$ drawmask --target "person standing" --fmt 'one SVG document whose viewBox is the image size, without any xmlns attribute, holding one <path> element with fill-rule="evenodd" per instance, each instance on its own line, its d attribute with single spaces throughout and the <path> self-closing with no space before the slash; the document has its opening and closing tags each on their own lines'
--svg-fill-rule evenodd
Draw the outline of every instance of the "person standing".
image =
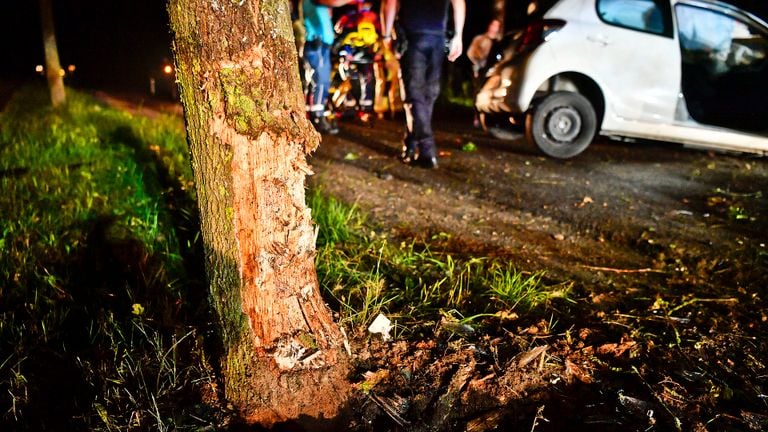
<svg viewBox="0 0 768 432">
<path fill-rule="evenodd" d="M 331 69 L 331 47 L 334 41 L 334 29 L 332 17 L 332 8 L 342 6 L 358 0 L 303 0 L 302 7 L 305 31 L 305 40 L 303 56 L 313 70 L 311 81 L 311 93 L 309 97 L 309 103 L 310 119 L 317 130 L 322 133 L 335 134 L 339 132 L 336 126 L 332 125 L 325 116 L 326 103 L 329 93 Z"/>
<path fill-rule="evenodd" d="M 432 129 L 432 119 L 434 104 L 440 92 L 440 78 L 446 46 L 446 35 L 449 1 L 452 7 L 454 32 L 448 46 L 448 60 L 452 62 L 460 56 L 463 48 L 462 35 L 466 12 L 466 0 L 383 0 L 383 38 L 386 45 L 391 46 L 391 36 L 396 16 L 401 31 L 396 35 L 405 48 L 400 60 L 405 93 L 406 130 L 403 149 L 400 159 L 405 163 L 415 163 L 426 168 L 438 168 L 437 151 Z"/>
<path fill-rule="evenodd" d="M 485 33 L 475 36 L 472 41 L 467 51 L 467 56 L 472 64 L 473 75 L 476 79 L 483 68 L 485 68 L 489 54 L 494 43 L 501 39 L 501 22 L 497 19 L 492 19 L 489 24 Z"/>
<path fill-rule="evenodd" d="M 473 96 L 476 96 L 480 89 L 482 82 L 481 71 L 486 68 L 489 55 L 494 43 L 501 39 L 501 21 L 497 19 L 492 19 L 489 24 L 485 33 L 475 36 L 472 41 L 467 51 L 466 55 L 472 64 L 473 80 Z M 473 122 L 473 127 L 480 127 L 479 113 L 475 110 Z"/>
</svg>

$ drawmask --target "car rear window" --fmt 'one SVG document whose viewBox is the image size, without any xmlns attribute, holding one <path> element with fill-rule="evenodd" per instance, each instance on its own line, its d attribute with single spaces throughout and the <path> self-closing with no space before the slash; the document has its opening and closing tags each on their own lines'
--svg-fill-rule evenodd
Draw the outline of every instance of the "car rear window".
<svg viewBox="0 0 768 432">
<path fill-rule="evenodd" d="M 609 24 L 631 29 L 669 37 L 672 37 L 671 14 L 669 4 L 666 0 L 662 1 L 658 0 L 597 0 L 596 4 L 598 15 L 603 21 Z"/>
</svg>

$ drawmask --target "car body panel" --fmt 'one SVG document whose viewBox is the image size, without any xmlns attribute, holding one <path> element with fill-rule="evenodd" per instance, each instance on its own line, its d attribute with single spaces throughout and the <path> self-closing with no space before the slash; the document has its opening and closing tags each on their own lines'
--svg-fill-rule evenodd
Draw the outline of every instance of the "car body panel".
<svg viewBox="0 0 768 432">
<path fill-rule="evenodd" d="M 591 52 L 591 76 L 600 86 L 606 96 L 607 112 L 624 119 L 633 119 L 653 123 L 667 123 L 674 120 L 675 110 L 681 79 L 679 42 L 675 36 L 668 36 L 623 28 L 603 22 L 597 15 L 593 4 L 592 9 L 585 9 L 582 15 L 589 26 L 585 31 L 587 44 Z M 593 60 L 610 57 L 611 62 Z M 622 65 L 617 74 L 616 65 Z M 628 93 L 626 89 L 639 89 Z M 644 54 L 638 56 L 640 50 Z"/>
<path fill-rule="evenodd" d="M 609 136 L 638 138 L 668 141 L 712 149 L 768 154 L 768 136 L 702 124 L 694 120 L 688 113 L 681 86 L 681 51 L 676 18 L 671 19 L 672 31 L 665 35 L 647 33 L 606 23 L 598 15 L 595 0 L 562 0 L 544 14 L 543 19 L 558 19 L 566 22 L 565 26 L 553 33 L 533 50 L 504 59 L 489 71 L 488 78 L 476 99 L 476 108 L 483 113 L 508 113 L 519 118 L 532 107 L 539 93 L 560 90 L 568 90 L 568 83 L 556 83 L 552 78 L 575 74 L 586 77 L 599 87 L 604 103 L 600 134 Z M 669 0 L 669 13 L 674 13 L 675 4 L 680 3 L 721 10 L 768 29 L 765 23 L 734 7 L 704 0 Z"/>
<path fill-rule="evenodd" d="M 768 155 L 768 137 L 712 126 L 678 122 L 668 124 L 626 120 L 621 119 L 616 121 L 614 129 L 603 129 L 600 134 L 612 137 L 623 137 L 673 142 L 692 147 L 714 150 L 753 153 L 761 155 Z"/>
</svg>

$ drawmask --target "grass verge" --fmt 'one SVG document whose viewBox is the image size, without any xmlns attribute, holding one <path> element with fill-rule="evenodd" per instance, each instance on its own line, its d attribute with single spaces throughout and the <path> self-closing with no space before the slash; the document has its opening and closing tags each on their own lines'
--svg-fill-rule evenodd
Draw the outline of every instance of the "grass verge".
<svg viewBox="0 0 768 432">
<path fill-rule="evenodd" d="M 149 119 L 108 108 L 91 97 L 70 90 L 65 110 L 50 110 L 44 88 L 31 87 L 18 91 L 0 117 L 0 269 L 4 282 L 0 287 L 0 430 L 194 430 L 214 424 L 221 408 L 205 404 L 215 400 L 216 381 L 203 346 L 209 332 L 199 228 L 183 123 L 176 117 Z M 318 226 L 317 267 L 319 279 L 342 324 L 360 334 L 380 312 L 397 321 L 396 334 L 407 337 L 438 322 L 452 333 L 513 315 L 515 311 L 540 307 L 562 293 L 542 284 L 542 275 L 517 272 L 512 264 L 496 259 L 461 256 L 414 241 L 396 241 L 376 233 L 360 211 L 312 189 L 307 198 Z"/>
<path fill-rule="evenodd" d="M 388 236 L 377 234 L 364 217 L 355 207 L 346 206 L 318 190 L 311 190 L 308 201 L 319 227 L 317 269 L 320 284 L 334 301 L 334 306 L 342 323 L 359 332 L 363 331 L 380 312 L 400 322 L 395 330 L 406 335 L 441 322 L 475 323 L 479 325 L 511 318 L 522 312 L 545 306 L 554 298 L 567 297 L 568 289 L 563 286 L 548 286 L 542 281 L 543 273 L 525 273 L 517 270 L 513 264 L 500 259 L 466 256 L 443 250 L 433 250 L 429 244 L 406 241 L 393 242 Z"/>
<path fill-rule="evenodd" d="M 193 419 L 201 387 L 210 383 L 210 373 L 201 348 L 200 327 L 194 320 L 200 309 L 200 273 L 190 272 L 188 259 L 196 249 L 194 203 L 183 125 L 178 118 L 145 119 L 107 108 L 90 97 L 70 90 L 66 108 L 56 112 L 47 107 L 47 93 L 43 88 L 29 87 L 18 91 L 0 117 L 0 276 L 5 281 L 0 288 L 0 430 L 166 430 L 205 425 Z"/>
</svg>

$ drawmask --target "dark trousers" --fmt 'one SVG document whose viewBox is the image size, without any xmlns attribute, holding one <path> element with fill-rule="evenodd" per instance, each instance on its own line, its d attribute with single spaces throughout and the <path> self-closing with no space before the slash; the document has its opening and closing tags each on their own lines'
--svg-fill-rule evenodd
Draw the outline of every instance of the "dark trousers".
<svg viewBox="0 0 768 432">
<path fill-rule="evenodd" d="M 441 71 L 445 54 L 445 36 L 441 34 L 421 33 L 406 32 L 405 37 L 408 44 L 400 60 L 405 93 L 406 129 L 405 146 L 412 151 L 418 149 L 421 156 L 430 157 L 436 157 L 436 150 L 432 127 L 432 118 L 434 105 L 440 91 L 440 83 Z"/>
</svg>

